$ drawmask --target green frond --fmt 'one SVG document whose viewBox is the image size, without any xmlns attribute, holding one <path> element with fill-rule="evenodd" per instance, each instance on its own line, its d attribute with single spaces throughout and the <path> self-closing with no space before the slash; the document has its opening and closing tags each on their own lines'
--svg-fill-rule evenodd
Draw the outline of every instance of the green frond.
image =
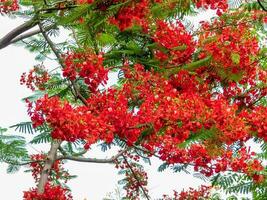
<svg viewBox="0 0 267 200">
<path fill-rule="evenodd" d="M 35 91 L 34 91 L 33 95 L 31 95 L 22 99 L 22 101 L 29 100 L 27 101 L 33 102 L 39 99 L 45 95 L 45 92 L 43 91 L 37 90 Z"/>
<path fill-rule="evenodd" d="M 111 144 L 108 144 L 104 142 L 100 144 L 99 145 L 97 145 L 101 147 L 101 151 L 105 152 L 110 149 L 111 149 Z"/>
<path fill-rule="evenodd" d="M 17 165 L 13 165 L 9 164 L 6 171 L 7 171 L 8 174 L 15 173 L 19 171 L 21 167 L 22 166 Z"/>
<path fill-rule="evenodd" d="M 208 179 L 203 173 L 193 173 L 193 177 L 197 178 L 205 182 L 208 182 L 209 181 L 209 177 Z"/>
<path fill-rule="evenodd" d="M 162 172 L 168 168 L 169 166 L 169 164 L 168 164 L 165 162 L 158 167 L 158 172 Z"/>
<path fill-rule="evenodd" d="M 216 129 L 215 128 L 207 129 L 203 129 L 203 128 L 196 133 L 191 133 L 188 139 L 182 143 L 177 145 L 179 146 L 178 147 L 182 148 L 186 148 L 192 144 L 197 143 L 202 141 L 207 140 L 213 137 L 216 132 Z"/>
<path fill-rule="evenodd" d="M 190 173 L 187 169 L 189 165 L 187 164 L 176 164 L 170 167 L 173 171 L 177 173 L 177 172 L 181 172 L 182 171 L 186 173 L 186 174 L 190 174 Z"/>
<path fill-rule="evenodd" d="M 78 7 L 71 10 L 67 15 L 63 16 L 57 18 L 57 23 L 60 25 L 64 25 L 72 23 L 76 21 L 81 17 L 87 13 L 88 13 L 89 9 L 92 6 L 88 4 L 83 4 Z"/>
<path fill-rule="evenodd" d="M 251 192 L 253 188 L 253 183 L 250 179 L 246 174 L 232 173 L 230 173 L 228 174 L 216 177 L 216 180 L 212 179 L 213 185 L 218 186 L 222 189 L 227 193 L 234 193 L 247 194 Z"/>
<path fill-rule="evenodd" d="M 24 137 L 13 135 L 4 134 L 5 131 L 6 133 L 6 129 L 0 128 L 1 131 L 0 136 L 0 162 L 4 162 L 10 165 L 8 167 L 6 172 L 11 173 L 15 172 L 20 168 L 15 166 L 21 161 L 28 159 L 28 153 L 26 147 L 26 142 L 24 138 Z"/>
<path fill-rule="evenodd" d="M 15 131 L 19 131 L 21 133 L 25 133 L 34 134 L 35 132 L 35 131 L 32 125 L 32 122 L 23 122 L 10 126 L 10 128 L 15 128 Z"/>
<path fill-rule="evenodd" d="M 46 143 L 50 143 L 52 140 L 50 132 L 43 132 L 33 138 L 30 142 L 30 144 L 35 144 Z"/>
</svg>

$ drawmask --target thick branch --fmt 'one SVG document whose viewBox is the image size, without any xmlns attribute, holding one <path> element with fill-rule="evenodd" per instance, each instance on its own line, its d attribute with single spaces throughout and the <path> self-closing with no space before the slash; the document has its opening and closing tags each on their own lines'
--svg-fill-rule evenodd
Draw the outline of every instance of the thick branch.
<svg viewBox="0 0 267 200">
<path fill-rule="evenodd" d="M 57 151 L 59 147 L 62 142 L 58 140 L 56 140 L 52 142 L 51 147 L 49 153 L 48 151 L 47 159 L 41 173 L 40 179 L 38 185 L 38 189 L 37 189 L 39 194 L 42 194 L 44 191 L 45 184 L 47 183 L 49 174 L 52 167 L 56 159 L 57 155 Z"/>
<path fill-rule="evenodd" d="M 130 149 L 128 148 L 125 149 L 121 151 L 117 154 L 111 157 L 112 158 L 105 159 L 89 158 L 78 157 L 72 156 L 59 156 L 55 159 L 60 160 L 70 160 L 80 162 L 97 163 L 115 163 L 115 161 L 127 151 Z"/>
<path fill-rule="evenodd" d="M 17 27 L 11 31 L 1 39 L 0 40 L 0 49 L 2 49 L 6 47 L 7 46 L 13 42 L 11 41 L 22 33 L 34 27 L 38 23 L 36 19 L 34 18 Z"/>
<path fill-rule="evenodd" d="M 18 36 L 12 40 L 10 42 L 7 46 L 13 43 L 15 43 L 22 40 L 38 34 L 41 33 L 41 30 L 39 29 L 35 30 L 32 31 Z M 50 30 L 56 27 L 57 26 L 53 25 L 45 28 L 44 29 L 45 32 Z"/>
</svg>

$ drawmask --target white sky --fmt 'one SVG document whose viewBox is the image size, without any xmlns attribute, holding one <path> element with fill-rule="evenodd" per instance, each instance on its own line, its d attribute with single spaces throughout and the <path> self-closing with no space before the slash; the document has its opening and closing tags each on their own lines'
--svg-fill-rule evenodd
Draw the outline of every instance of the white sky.
<svg viewBox="0 0 267 200">
<path fill-rule="evenodd" d="M 20 75 L 24 72 L 28 72 L 36 62 L 33 54 L 22 48 L 13 45 L 0 50 L 0 65 L 1 69 L 0 78 L 0 89 L 1 93 L 0 104 L 0 127 L 8 127 L 19 122 L 28 121 L 27 110 L 21 99 L 31 94 L 31 91 L 19 84 Z M 101 200 L 108 192 L 112 192 L 116 188 L 117 182 L 121 177 L 117 177 L 117 171 L 113 165 L 105 164 L 96 164 L 69 162 L 66 165 L 72 175 L 74 174 L 79 176 L 68 184 L 72 190 L 72 192 L 75 200 L 83 200 L 86 198 L 89 200 Z M 180 190 L 183 188 L 194 187 L 198 186 L 203 182 L 195 178 L 191 175 L 187 175 L 183 173 L 175 173 L 167 170 L 160 173 L 157 172 L 157 167 L 161 164 L 156 160 L 152 160 L 152 166 L 147 166 L 148 177 L 149 185 L 148 184 L 149 193 L 153 199 L 162 197 L 162 194 L 172 194 L 173 189 Z M 22 191 L 35 186 L 32 178 L 29 173 L 23 173 L 24 168 L 15 174 L 5 174 L 6 165 L 0 163 L 0 175 L 1 197 L 2 198 L 10 200 L 17 200 L 22 199 Z M 11 30 L 23 22 L 22 20 L 16 19 L 10 19 L 0 16 L 0 38 L 2 37 Z M 92 150 L 88 155 L 92 157 L 98 157 L 102 155 L 102 157 L 109 157 L 109 155 L 101 154 L 98 150 Z M 34 153 L 38 153 L 36 150 L 41 151 L 41 147 L 35 146 L 35 150 L 32 148 L 28 149 Z M 207 15 L 205 14 L 197 18 L 198 21 L 207 19 Z"/>
</svg>

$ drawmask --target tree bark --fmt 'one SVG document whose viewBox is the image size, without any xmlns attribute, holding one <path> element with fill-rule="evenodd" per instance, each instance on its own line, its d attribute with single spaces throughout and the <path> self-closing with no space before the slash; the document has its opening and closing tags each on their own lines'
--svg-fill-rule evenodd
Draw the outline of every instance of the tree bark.
<svg viewBox="0 0 267 200">
<path fill-rule="evenodd" d="M 48 177 L 50 173 L 52 167 L 56 159 L 57 155 L 57 151 L 59 147 L 62 142 L 63 141 L 57 140 L 53 140 L 55 141 L 52 141 L 50 149 L 48 153 L 47 158 L 46 160 L 40 176 L 40 180 L 39 181 L 37 190 L 39 194 L 42 194 L 44 192 L 45 186 L 48 180 Z"/>
<path fill-rule="evenodd" d="M 22 24 L 11 31 L 6 35 L 2 38 L 0 40 L 0 49 L 2 49 L 9 45 L 10 43 L 11 45 L 11 41 L 22 33 L 32 28 L 36 25 L 37 25 L 38 21 L 34 18 Z"/>
</svg>

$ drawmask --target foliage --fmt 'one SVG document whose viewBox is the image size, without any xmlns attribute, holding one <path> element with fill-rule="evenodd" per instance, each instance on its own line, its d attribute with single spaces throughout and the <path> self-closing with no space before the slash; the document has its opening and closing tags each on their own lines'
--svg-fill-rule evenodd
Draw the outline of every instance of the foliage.
<svg viewBox="0 0 267 200">
<path fill-rule="evenodd" d="M 22 134 L 29 133 L 32 137 L 30 144 L 39 145 L 46 142 L 51 148 L 47 154 L 28 155 L 25 139 L 20 136 L 5 134 L 6 129 L 0 129 L 0 161 L 9 164 L 7 172 L 14 172 L 22 165 L 28 165 L 38 186 L 24 193 L 24 199 L 73 199 L 64 181 L 74 177 L 63 169 L 63 159 L 84 162 L 113 163 L 124 178 L 119 182 L 126 192 L 121 199 L 151 199 L 147 188 L 148 178 L 143 164 L 151 164 L 151 157 L 156 157 L 163 162 L 158 168 L 160 172 L 168 168 L 176 172 L 192 173 L 196 177 L 206 181 L 211 180 L 212 186 L 202 186 L 198 189 L 191 188 L 187 191 L 174 192 L 174 197 L 165 196 L 162 198 L 187 199 L 221 199 L 216 193 L 212 194 L 212 189 L 220 189 L 232 195 L 229 199 L 234 199 L 237 193 L 252 194 L 254 199 L 261 199 L 266 196 L 267 118 L 266 96 L 267 92 L 266 26 L 267 19 L 264 7 L 257 2 L 217 0 L 94 0 L 56 1 L 2 0 L 0 4 L 0 14 L 23 18 L 29 20 L 12 31 L 0 40 L 0 49 L 13 43 L 17 43 L 36 55 L 35 59 L 41 63 L 22 75 L 20 82 L 33 91 L 33 95 L 25 98 L 31 122 L 22 122 L 9 127 Z M 118 153 L 109 159 L 88 158 L 83 155 L 96 143 L 105 152 L 115 147 L 120 149 Z M 208 21 L 200 22 L 195 29 L 189 16 L 195 16 L 208 10 L 214 10 L 214 17 Z M 42 62 L 46 59 L 55 59 L 58 63 L 58 67 L 50 72 Z M 247 144 L 251 139 L 260 144 L 262 152 L 256 153 L 251 151 Z M 107 87 L 110 73 L 118 74 L 118 80 L 113 86 Z M 60 41 L 61 33 L 68 34 L 66 41 Z M 38 30 L 30 31 L 34 26 L 38 26 Z"/>
</svg>

